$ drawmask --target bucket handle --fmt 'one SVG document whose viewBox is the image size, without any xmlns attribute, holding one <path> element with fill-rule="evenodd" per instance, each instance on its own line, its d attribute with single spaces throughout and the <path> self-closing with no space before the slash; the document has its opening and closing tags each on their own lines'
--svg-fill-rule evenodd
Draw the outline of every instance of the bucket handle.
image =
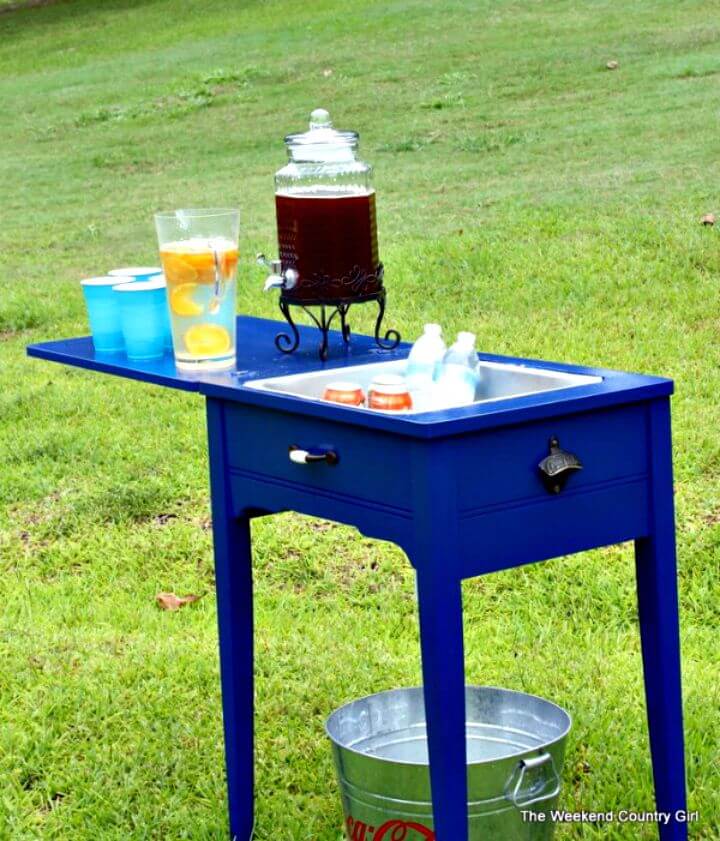
<svg viewBox="0 0 720 841">
<path fill-rule="evenodd" d="M 552 799 L 560 793 L 561 781 L 556 769 L 552 755 L 546 752 L 535 757 L 525 758 L 520 760 L 507 781 L 505 788 L 505 796 L 516 808 L 520 809 Z M 525 780 L 529 780 L 529 784 L 524 787 Z"/>
</svg>

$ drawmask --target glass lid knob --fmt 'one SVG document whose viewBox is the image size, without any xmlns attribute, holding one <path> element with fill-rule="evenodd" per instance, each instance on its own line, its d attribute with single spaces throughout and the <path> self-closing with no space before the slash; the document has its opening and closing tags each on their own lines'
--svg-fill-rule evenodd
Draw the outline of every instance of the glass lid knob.
<svg viewBox="0 0 720 841">
<path fill-rule="evenodd" d="M 309 130 L 301 133 L 294 133 L 286 136 L 285 140 L 291 159 L 304 162 L 337 162 L 341 160 L 349 161 L 354 159 L 354 152 L 358 143 L 358 136 L 356 132 L 348 131 L 339 131 L 334 128 L 328 111 L 323 108 L 315 108 L 310 115 Z"/>
<path fill-rule="evenodd" d="M 309 125 L 310 129 L 316 129 L 331 128 L 332 124 L 329 113 L 328 111 L 322 108 L 318 108 L 313 110 L 310 116 L 310 121 Z"/>
</svg>

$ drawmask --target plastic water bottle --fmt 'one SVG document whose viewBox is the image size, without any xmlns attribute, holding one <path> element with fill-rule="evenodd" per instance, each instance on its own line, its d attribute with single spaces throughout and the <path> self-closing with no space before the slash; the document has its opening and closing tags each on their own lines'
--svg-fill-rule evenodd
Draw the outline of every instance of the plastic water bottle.
<svg viewBox="0 0 720 841">
<path fill-rule="evenodd" d="M 442 330 L 440 324 L 430 323 L 424 325 L 424 332 L 414 344 L 409 354 L 406 371 L 406 380 L 411 391 L 421 391 L 431 389 L 439 368 L 447 349 L 442 336 Z"/>
<path fill-rule="evenodd" d="M 444 356 L 436 378 L 438 387 L 439 399 L 443 406 L 461 406 L 470 404 L 474 401 L 479 383 L 478 362 L 475 346 L 475 334 L 468 332 L 459 332 L 456 341 Z"/>
</svg>

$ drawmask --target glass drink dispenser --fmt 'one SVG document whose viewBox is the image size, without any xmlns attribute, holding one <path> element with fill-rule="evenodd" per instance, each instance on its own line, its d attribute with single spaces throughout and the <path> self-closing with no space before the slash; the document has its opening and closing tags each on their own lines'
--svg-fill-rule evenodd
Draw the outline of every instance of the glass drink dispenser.
<svg viewBox="0 0 720 841">
<path fill-rule="evenodd" d="M 351 340 L 346 314 L 352 304 L 376 300 L 379 308 L 374 338 L 381 347 L 395 348 L 400 338 L 396 331 L 389 331 L 381 338 L 380 331 L 385 305 L 382 264 L 378 255 L 375 196 L 371 166 L 357 157 L 358 133 L 334 129 L 327 110 L 317 109 L 311 113 L 309 131 L 288 135 L 285 139 L 289 161 L 275 175 L 275 193 L 279 259 L 270 261 L 260 254 L 257 261 L 271 269 L 264 290 L 279 289 L 280 308 L 292 330 L 292 335 L 281 333 L 276 338 L 276 347 L 285 352 L 293 352 L 299 345 L 299 335 L 291 314 L 290 306 L 301 306 L 322 331 L 321 358 L 327 357 L 328 330 L 337 315 L 344 342 Z"/>
</svg>

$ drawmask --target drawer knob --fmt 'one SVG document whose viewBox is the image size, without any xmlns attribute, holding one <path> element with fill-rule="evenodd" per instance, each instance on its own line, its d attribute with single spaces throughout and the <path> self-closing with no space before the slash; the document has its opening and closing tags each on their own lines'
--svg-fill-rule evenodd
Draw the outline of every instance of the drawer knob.
<svg viewBox="0 0 720 841">
<path fill-rule="evenodd" d="M 336 465 L 340 459 L 334 450 L 326 450 L 315 452 L 311 452 L 301 448 L 296 445 L 289 446 L 289 457 L 292 462 L 297 464 L 306 465 L 316 463 L 325 463 L 332 466 Z"/>
<path fill-rule="evenodd" d="M 583 469 L 582 464 L 577 456 L 561 448 L 557 437 L 553 436 L 550 440 L 550 453 L 538 465 L 543 481 L 548 492 L 558 494 L 562 491 L 571 475 Z"/>
</svg>

